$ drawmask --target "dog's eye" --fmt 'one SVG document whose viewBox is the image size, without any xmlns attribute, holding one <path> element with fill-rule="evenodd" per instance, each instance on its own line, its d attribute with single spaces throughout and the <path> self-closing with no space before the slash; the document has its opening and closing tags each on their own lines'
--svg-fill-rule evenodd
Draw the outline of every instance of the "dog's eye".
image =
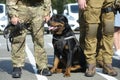
<svg viewBox="0 0 120 80">
<path fill-rule="evenodd" d="M 56 27 L 61 27 L 61 25 L 57 25 Z"/>
</svg>

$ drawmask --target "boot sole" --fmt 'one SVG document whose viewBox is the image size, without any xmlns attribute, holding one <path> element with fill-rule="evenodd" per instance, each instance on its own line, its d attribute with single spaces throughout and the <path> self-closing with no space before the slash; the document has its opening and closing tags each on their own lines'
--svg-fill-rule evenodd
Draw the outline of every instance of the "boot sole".
<svg viewBox="0 0 120 80">
<path fill-rule="evenodd" d="M 85 72 L 85 76 L 88 77 L 92 77 L 96 74 L 95 73 L 91 74 L 86 74 Z"/>
<path fill-rule="evenodd" d="M 102 71 L 104 72 L 102 73 L 107 74 L 111 76 L 117 76 L 117 74 L 110 74 L 105 70 Z"/>
</svg>

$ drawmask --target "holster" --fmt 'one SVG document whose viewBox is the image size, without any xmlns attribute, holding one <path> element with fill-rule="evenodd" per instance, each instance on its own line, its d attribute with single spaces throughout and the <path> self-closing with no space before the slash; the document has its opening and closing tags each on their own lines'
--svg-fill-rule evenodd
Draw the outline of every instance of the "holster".
<svg viewBox="0 0 120 80">
<path fill-rule="evenodd" d="M 101 12 L 102 10 L 102 13 L 105 13 L 114 12 L 115 10 L 113 7 L 109 6 L 110 7 L 102 8 Z"/>
</svg>

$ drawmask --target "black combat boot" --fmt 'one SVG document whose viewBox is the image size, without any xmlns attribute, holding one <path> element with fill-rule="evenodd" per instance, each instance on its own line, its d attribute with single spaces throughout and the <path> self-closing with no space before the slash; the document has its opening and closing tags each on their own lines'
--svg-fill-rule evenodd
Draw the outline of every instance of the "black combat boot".
<svg viewBox="0 0 120 80">
<path fill-rule="evenodd" d="M 15 78 L 20 78 L 22 73 L 22 71 L 21 67 L 15 67 L 13 68 L 12 77 Z"/>
<path fill-rule="evenodd" d="M 53 74 L 49 71 L 51 70 L 45 69 L 41 69 L 43 70 L 38 70 L 37 73 L 41 75 L 47 76 L 51 76 Z"/>
</svg>

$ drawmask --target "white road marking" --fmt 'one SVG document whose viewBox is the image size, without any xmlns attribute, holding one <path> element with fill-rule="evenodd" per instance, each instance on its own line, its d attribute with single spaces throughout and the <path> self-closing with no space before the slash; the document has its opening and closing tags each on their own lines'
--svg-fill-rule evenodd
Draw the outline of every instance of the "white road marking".
<svg viewBox="0 0 120 80">
<path fill-rule="evenodd" d="M 36 66 L 35 62 L 36 64 L 34 57 L 32 53 L 28 47 L 26 43 L 26 49 L 25 50 L 27 54 L 29 60 L 31 64 L 35 74 L 37 78 L 37 80 L 48 80 L 47 77 L 37 74 L 37 70 Z"/>
<path fill-rule="evenodd" d="M 53 47 L 52 43 L 48 43 L 48 46 L 49 44 L 51 48 L 52 47 L 53 49 Z"/>
<path fill-rule="evenodd" d="M 107 75 L 97 72 L 97 74 L 101 75 L 103 77 L 108 80 L 119 80 L 114 77 Z"/>
<path fill-rule="evenodd" d="M 102 71 L 104 69 L 100 68 L 96 68 L 96 73 L 108 80 L 119 80 L 114 77 L 110 76 L 106 74 L 103 74 Z"/>
<path fill-rule="evenodd" d="M 11 60 L 11 57 L 1 57 L 0 60 Z M 28 59 L 28 57 L 25 58 Z"/>
<path fill-rule="evenodd" d="M 114 59 L 120 60 L 120 56 L 113 56 Z"/>
<path fill-rule="evenodd" d="M 10 60 L 12 58 L 8 57 L 1 57 L 0 60 Z"/>
</svg>

